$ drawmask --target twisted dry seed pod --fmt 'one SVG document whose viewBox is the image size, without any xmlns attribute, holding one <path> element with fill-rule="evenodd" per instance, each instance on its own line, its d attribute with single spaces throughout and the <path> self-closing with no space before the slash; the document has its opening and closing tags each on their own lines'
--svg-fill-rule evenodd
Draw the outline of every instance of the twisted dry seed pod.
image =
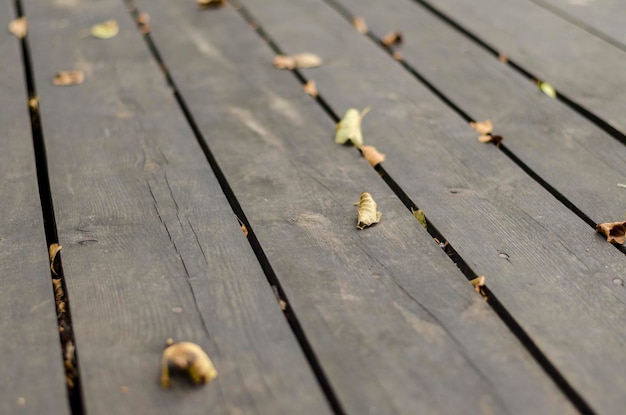
<svg viewBox="0 0 626 415">
<path fill-rule="evenodd" d="M 357 228 L 362 229 L 376 223 L 380 222 L 382 213 L 377 210 L 377 205 L 370 194 L 366 192 L 362 192 L 360 196 L 360 200 L 358 203 L 359 207 L 358 212 Z"/>
<path fill-rule="evenodd" d="M 194 383 L 208 383 L 217 377 L 217 372 L 208 356 L 197 344 L 189 342 L 179 342 L 171 345 L 164 350 L 162 357 L 162 366 L 161 383 L 162 387 L 167 388 L 171 387 L 171 382 L 169 374 L 169 370 L 170 364 L 180 369 L 186 371 L 189 376 Z"/>
</svg>

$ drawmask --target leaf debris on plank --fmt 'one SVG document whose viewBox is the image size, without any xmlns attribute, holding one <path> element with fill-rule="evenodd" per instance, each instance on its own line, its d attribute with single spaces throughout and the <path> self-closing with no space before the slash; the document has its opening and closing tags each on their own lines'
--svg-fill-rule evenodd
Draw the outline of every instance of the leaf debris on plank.
<svg viewBox="0 0 626 415">
<path fill-rule="evenodd" d="M 486 121 L 474 122 L 469 122 L 469 125 L 481 134 L 483 135 L 490 134 L 493 130 L 493 123 L 489 120 L 484 120 Z"/>
<path fill-rule="evenodd" d="M 499 147 L 499 146 L 503 139 L 503 137 L 499 135 L 498 135 L 485 134 L 478 137 L 478 141 L 482 143 L 492 143 Z"/>
<path fill-rule="evenodd" d="M 78 85 L 83 83 L 85 79 L 84 72 L 77 70 L 73 70 L 71 71 L 61 71 L 57 72 L 55 76 L 52 80 L 52 84 L 56 86 L 65 86 Z"/>
<path fill-rule="evenodd" d="M 317 55 L 312 53 L 302 53 L 291 55 L 278 55 L 274 58 L 273 63 L 274 66 L 279 69 L 285 69 L 292 70 L 298 68 L 312 68 L 320 66 L 323 62 L 321 58 Z"/>
<path fill-rule="evenodd" d="M 55 261 L 57 258 L 58 253 L 62 250 L 62 246 L 57 243 L 54 243 L 49 246 L 49 254 L 50 266 L 51 270 L 54 275 L 58 275 L 56 270 L 55 269 Z"/>
<path fill-rule="evenodd" d="M 402 43 L 404 39 L 402 33 L 398 31 L 393 31 L 386 34 L 386 35 L 381 38 L 381 42 L 384 46 L 389 47 L 391 47 Z"/>
<path fill-rule="evenodd" d="M 536 81 L 539 88 L 541 92 L 542 92 L 546 95 L 552 98 L 556 98 L 557 94 L 556 90 L 549 84 L 545 82 L 541 81 Z"/>
<path fill-rule="evenodd" d="M 484 290 L 485 284 L 485 280 L 486 280 L 485 276 L 480 276 L 478 277 L 473 279 L 469 281 L 472 285 L 477 293 L 481 294 L 486 301 L 488 299 L 485 291 Z"/>
<path fill-rule="evenodd" d="M 313 80 L 308 80 L 304 86 L 303 85 L 304 92 L 313 97 L 318 97 L 318 92 L 315 81 Z"/>
<path fill-rule="evenodd" d="M 197 0 L 197 3 L 200 8 L 216 8 L 224 6 L 227 2 L 224 0 Z"/>
<path fill-rule="evenodd" d="M 596 225 L 596 231 L 600 234 L 606 237 L 607 241 L 611 243 L 618 244 L 624 244 L 626 237 L 626 221 L 622 222 L 601 223 Z"/>
<path fill-rule="evenodd" d="M 90 30 L 90 34 L 94 37 L 100 39 L 109 39 L 115 37 L 119 32 L 119 26 L 118 22 L 114 19 L 110 19 L 101 23 L 93 25 Z"/>
<path fill-rule="evenodd" d="M 27 22 L 26 17 L 21 17 L 11 21 L 8 26 L 8 30 L 15 36 L 20 39 L 23 39 L 26 35 L 28 26 Z"/>
<path fill-rule="evenodd" d="M 370 106 L 360 112 L 354 108 L 348 109 L 345 114 L 336 127 L 335 143 L 340 144 L 345 144 L 350 140 L 355 147 L 360 148 L 363 144 L 363 139 L 361 129 L 361 120 L 370 110 Z"/>
<path fill-rule="evenodd" d="M 380 222 L 382 216 L 381 212 L 377 210 L 377 205 L 370 193 L 366 192 L 362 192 L 360 196 L 360 201 L 354 204 L 359 206 L 358 213 L 357 228 L 361 230 L 367 227 Z"/>
<path fill-rule="evenodd" d="M 139 26 L 142 33 L 146 34 L 150 33 L 150 18 L 149 14 L 145 12 L 142 12 L 137 15 L 137 17 L 136 21 Z"/>
<path fill-rule="evenodd" d="M 379 164 L 385 160 L 385 155 L 379 152 L 375 147 L 367 145 L 361 145 L 360 149 L 364 158 L 365 158 L 372 167 L 375 167 Z"/>
<path fill-rule="evenodd" d="M 170 365 L 183 372 L 196 384 L 209 382 L 216 378 L 218 374 L 211 360 L 201 347 L 194 343 L 190 342 L 179 342 L 171 345 L 164 350 L 162 357 L 162 363 L 161 384 L 163 388 L 168 388 L 171 386 L 170 371 Z"/>
<path fill-rule="evenodd" d="M 363 34 L 367 33 L 368 29 L 367 25 L 364 19 L 364 18 L 357 16 L 358 17 L 354 17 L 353 22 L 352 20 L 353 25 L 359 33 Z"/>
<path fill-rule="evenodd" d="M 428 229 L 426 219 L 424 213 L 422 209 L 420 209 L 414 210 L 412 207 L 411 211 L 414 216 L 418 221 L 424 228 L 424 229 Z"/>
</svg>

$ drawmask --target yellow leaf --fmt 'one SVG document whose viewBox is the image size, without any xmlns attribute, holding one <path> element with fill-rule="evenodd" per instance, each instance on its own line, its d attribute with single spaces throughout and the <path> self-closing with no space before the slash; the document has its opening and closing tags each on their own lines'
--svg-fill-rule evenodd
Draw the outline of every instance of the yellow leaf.
<svg viewBox="0 0 626 415">
<path fill-rule="evenodd" d="M 367 145 L 362 145 L 360 148 L 364 158 L 368 161 L 371 166 L 374 167 L 385 160 L 385 155 L 379 152 L 375 147 Z"/>
<path fill-rule="evenodd" d="M 545 82 L 539 81 L 538 84 L 539 89 L 546 95 L 552 98 L 556 98 L 557 94 L 557 93 L 553 87 L 549 84 Z"/>
<path fill-rule="evenodd" d="M 181 370 L 186 371 L 187 374 L 194 383 L 207 383 L 216 378 L 218 374 L 211 360 L 201 347 L 194 343 L 188 342 L 181 342 L 172 344 L 164 350 L 162 357 L 162 363 L 161 384 L 163 388 L 169 388 L 171 384 L 169 373 L 170 365 L 174 366 Z"/>
<path fill-rule="evenodd" d="M 353 20 L 353 24 L 356 29 L 359 33 L 363 34 L 367 33 L 368 29 L 367 25 L 365 21 L 362 17 L 361 17 L 356 16 Z"/>
<path fill-rule="evenodd" d="M 493 130 L 493 125 L 491 121 L 489 120 L 484 120 L 486 121 L 478 122 L 469 122 L 470 126 L 483 135 L 491 133 Z"/>
<path fill-rule="evenodd" d="M 361 121 L 363 117 L 370 110 L 369 106 L 359 113 L 357 109 L 352 108 L 346 111 L 345 115 L 337 125 L 337 129 L 335 139 L 336 144 L 344 144 L 350 140 L 355 147 L 359 148 L 363 145 L 363 141 L 361 129 Z"/>
<path fill-rule="evenodd" d="M 8 30 L 15 36 L 20 39 L 22 39 L 26 36 L 27 32 L 27 21 L 25 17 L 21 17 L 14 20 L 9 23 Z"/>
<path fill-rule="evenodd" d="M 380 222 L 382 213 L 377 210 L 377 205 L 370 194 L 366 192 L 362 192 L 360 196 L 360 200 L 358 203 L 358 213 L 357 228 L 360 229 L 364 229 L 364 228 Z"/>
<path fill-rule="evenodd" d="M 119 27 L 118 22 L 114 19 L 112 19 L 92 26 L 90 32 L 92 36 L 101 39 L 107 39 L 115 37 L 119 32 Z"/>
<path fill-rule="evenodd" d="M 53 85 L 60 86 L 66 86 L 82 84 L 84 81 L 84 73 L 78 69 L 73 71 L 61 71 L 56 74 L 52 81 Z"/>
<path fill-rule="evenodd" d="M 414 216 L 418 221 L 424 228 L 425 229 L 427 229 L 427 224 L 426 219 L 424 213 L 422 209 L 415 210 L 411 209 L 412 212 Z"/>
<path fill-rule="evenodd" d="M 616 244 L 624 244 L 626 237 L 626 221 L 622 222 L 602 223 L 596 225 L 596 231 L 602 235 L 606 237 L 608 242 Z"/>
</svg>

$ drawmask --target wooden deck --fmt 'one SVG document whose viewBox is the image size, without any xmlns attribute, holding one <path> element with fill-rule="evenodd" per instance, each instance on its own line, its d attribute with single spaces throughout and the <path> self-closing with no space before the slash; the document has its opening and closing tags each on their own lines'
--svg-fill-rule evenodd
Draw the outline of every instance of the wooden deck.
<svg viewBox="0 0 626 415">
<path fill-rule="evenodd" d="M 224 7 L 200 9 L 194 1 L 144 0 L 6 0 L 0 3 L 0 27 L 23 15 L 28 20 L 28 34 L 22 41 L 5 31 L 0 37 L 0 320 L 1 414 L 490 414 L 624 414 L 626 406 L 626 249 L 595 233 L 596 223 L 626 221 L 626 15 L 617 0 L 231 0 Z M 207 386 L 193 386 L 178 377 L 167 391 L 159 383 L 161 353 L 169 339 L 197 342 L 212 358 L 220 376 Z M 372 109 L 363 120 L 364 141 L 386 155 L 386 160 L 373 169 L 354 147 L 334 144 L 335 125 L 349 107 Z M 358 231 L 354 204 L 363 190 L 373 195 L 383 216 L 380 224 Z M 323 66 L 292 71 L 273 68 L 274 56 L 310 51 L 324 58 Z M 468 122 L 491 119 L 502 144 L 482 144 Z M 117 19 L 121 31 L 110 40 L 91 37 L 88 28 L 108 19 Z M 85 82 L 74 86 L 54 86 L 50 80 L 61 70 L 83 70 Z M 381 37 L 400 30 L 404 42 L 389 48 L 380 43 Z M 467 281 L 485 275 L 487 302 Z M 63 247 L 51 273 L 48 246 L 55 242 Z M 307 96 L 302 85 L 314 79 L 320 96 Z M 539 91 L 540 81 L 555 87 L 554 99 Z M 426 230 L 411 213 L 419 208 L 426 214 Z M 359 16 L 369 29 L 361 34 L 352 23 Z M 138 27 L 138 15 L 150 16 L 149 27 Z"/>
</svg>

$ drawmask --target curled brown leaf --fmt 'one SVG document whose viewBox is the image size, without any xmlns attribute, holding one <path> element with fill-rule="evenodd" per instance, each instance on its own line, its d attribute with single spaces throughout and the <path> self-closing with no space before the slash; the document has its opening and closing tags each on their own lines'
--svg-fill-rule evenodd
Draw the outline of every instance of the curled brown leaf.
<svg viewBox="0 0 626 415">
<path fill-rule="evenodd" d="M 62 247 L 62 246 L 57 243 L 54 243 L 49 246 L 49 258 L 51 270 L 54 275 L 58 275 L 55 269 L 55 261 L 59 252 L 61 251 Z"/>
<path fill-rule="evenodd" d="M 370 193 L 366 192 L 362 192 L 360 196 L 360 201 L 356 203 L 359 205 L 358 212 L 357 228 L 362 230 L 364 228 L 380 222 L 382 216 L 381 212 L 377 210 L 377 204 L 373 199 Z"/>
<path fill-rule="evenodd" d="M 499 53 L 498 58 L 499 61 L 503 63 L 508 63 L 508 59 L 507 56 L 501 53 Z"/>
<path fill-rule="evenodd" d="M 482 143 L 492 143 L 496 145 L 498 147 L 503 139 L 502 136 L 498 135 L 485 134 L 478 137 L 478 141 Z"/>
<path fill-rule="evenodd" d="M 356 16 L 358 17 L 354 17 L 353 21 L 353 25 L 359 33 L 363 34 L 367 33 L 368 29 L 367 25 L 365 21 L 362 17 Z"/>
<path fill-rule="evenodd" d="M 318 97 L 318 92 L 315 81 L 314 80 L 310 80 L 308 81 L 307 81 L 303 88 L 305 93 L 314 97 Z"/>
<path fill-rule="evenodd" d="M 375 147 L 367 145 L 362 145 L 360 148 L 363 156 L 369 163 L 373 168 L 385 160 L 385 155 L 379 152 Z"/>
<path fill-rule="evenodd" d="M 71 71 L 61 71 L 56 74 L 51 83 L 56 86 L 65 86 L 78 85 L 83 83 L 85 78 L 83 72 L 79 70 L 75 70 Z"/>
<path fill-rule="evenodd" d="M 138 23 L 140 29 L 143 34 L 146 34 L 150 32 L 150 18 L 149 14 L 145 12 L 142 12 L 137 15 L 137 25 Z"/>
<path fill-rule="evenodd" d="M 607 241 L 611 243 L 618 244 L 624 244 L 626 237 L 626 221 L 622 222 L 601 223 L 596 225 L 596 231 L 600 234 L 606 237 Z"/>
<path fill-rule="evenodd" d="M 484 120 L 486 121 L 476 122 L 469 122 L 470 126 L 483 135 L 490 134 L 493 130 L 493 125 L 491 121 L 489 120 Z"/>
<path fill-rule="evenodd" d="M 486 280 L 485 276 L 480 276 L 471 280 L 470 281 L 470 282 L 474 288 L 475 291 L 483 296 L 484 299 L 487 300 L 487 296 L 485 291 L 484 290 L 485 284 L 485 280 Z"/>
<path fill-rule="evenodd" d="M 171 383 L 169 370 L 171 365 L 186 373 L 191 380 L 195 383 L 207 383 L 216 378 L 218 374 L 211 360 L 201 347 L 194 343 L 188 342 L 181 342 L 172 344 L 164 350 L 162 357 L 162 363 L 161 384 L 163 388 L 169 388 Z"/>
<path fill-rule="evenodd" d="M 26 17 L 20 17 L 10 22 L 8 26 L 8 30 L 15 36 L 20 39 L 22 39 L 26 36 L 28 24 L 27 23 Z"/>
<path fill-rule="evenodd" d="M 386 34 L 386 35 L 381 38 L 381 42 L 384 46 L 389 47 L 396 45 L 397 45 L 403 42 L 403 36 L 401 32 L 397 31 L 393 31 Z"/>
</svg>

